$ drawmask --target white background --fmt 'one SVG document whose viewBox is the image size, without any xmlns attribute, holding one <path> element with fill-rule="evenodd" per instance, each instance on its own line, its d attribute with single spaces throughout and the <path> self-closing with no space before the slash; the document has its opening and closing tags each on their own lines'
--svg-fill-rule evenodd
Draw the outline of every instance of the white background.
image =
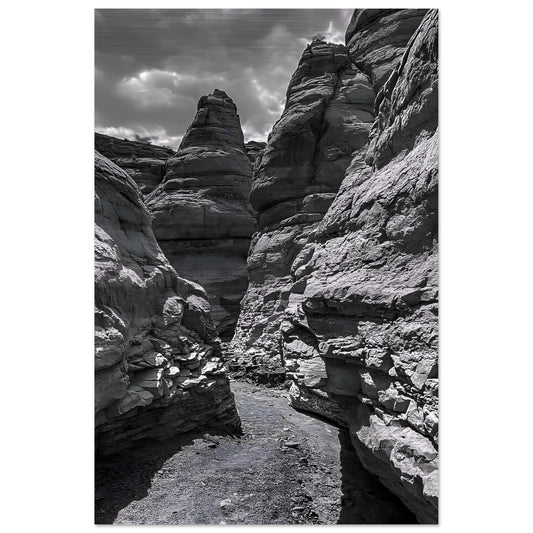
<svg viewBox="0 0 533 533">
<path fill-rule="evenodd" d="M 441 531 L 521 531 L 530 528 L 531 486 L 531 390 L 532 372 L 531 309 L 533 301 L 531 276 L 532 150 L 531 11 L 526 2 L 433 2 L 431 6 L 410 2 L 307 2 L 167 2 L 119 2 L 92 4 L 77 2 L 11 2 L 2 6 L 1 52 L 2 220 L 1 269 L 2 290 L 1 392 L 2 404 L 2 522 L 4 531 L 88 531 L 93 529 L 93 424 L 92 283 L 94 36 L 94 7 L 309 7 L 440 7 L 440 76 L 441 172 L 440 176 L 441 308 Z M 420 526 L 401 526 L 401 530 L 419 530 Z M 384 525 L 371 531 L 389 530 Z"/>
</svg>

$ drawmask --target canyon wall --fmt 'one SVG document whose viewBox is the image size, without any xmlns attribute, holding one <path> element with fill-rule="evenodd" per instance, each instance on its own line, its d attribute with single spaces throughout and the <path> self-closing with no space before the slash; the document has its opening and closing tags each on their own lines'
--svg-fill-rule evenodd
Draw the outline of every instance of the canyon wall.
<svg viewBox="0 0 533 533">
<path fill-rule="evenodd" d="M 163 182 L 147 197 L 147 205 L 153 216 L 154 233 L 164 253 L 179 274 L 202 285 L 207 292 L 215 325 L 222 339 L 231 339 L 239 312 L 239 303 L 246 291 L 248 283 L 246 260 L 251 237 L 255 229 L 255 217 L 249 202 L 252 168 L 251 160 L 246 151 L 236 106 L 225 92 L 216 90 L 211 94 L 200 99 L 196 116 L 187 131 L 176 154 L 167 161 Z"/>
<path fill-rule="evenodd" d="M 151 220 L 138 187 L 128 174 L 96 151 L 95 158 L 95 370 L 96 452 L 101 455 L 112 454 L 147 438 L 163 439 L 204 426 L 225 428 L 230 431 L 238 430 L 240 425 L 220 352 L 220 343 L 210 317 L 206 293 L 199 285 L 179 277 L 163 254 L 152 231 Z"/>
<path fill-rule="evenodd" d="M 423 9 L 356 9 L 353 14 L 348 26 L 345 36 L 345 41 L 350 53 L 350 58 L 368 77 L 377 94 L 393 70 L 400 62 L 408 42 L 415 31 L 419 26 L 427 10 Z"/>
<path fill-rule="evenodd" d="M 438 73 L 437 11 L 431 10 L 356 10 L 347 30 L 346 47 L 315 41 L 307 48 L 288 88 L 286 107 L 255 167 L 250 201 L 258 213 L 259 229 L 253 240 L 248 261 L 250 282 L 232 344 L 232 367 L 240 368 L 260 381 L 292 380 L 290 395 L 293 406 L 327 416 L 348 427 L 354 447 L 365 467 L 377 476 L 424 524 L 437 522 L 438 474 L 437 183 L 438 165 L 437 95 Z"/>
<path fill-rule="evenodd" d="M 96 155 L 96 350 L 97 450 L 110 454 L 142 438 L 164 438 L 208 423 L 236 429 L 239 425 L 221 356 L 217 330 L 224 340 L 230 340 L 231 368 L 265 384 L 289 382 L 292 406 L 324 416 L 346 427 L 361 462 L 425 524 L 438 521 L 438 195 L 438 20 L 436 10 L 356 9 L 346 31 L 346 46 L 314 40 L 305 50 L 287 89 L 285 110 L 265 143 L 244 143 L 236 106 L 227 94 L 218 90 L 200 99 L 196 116 L 175 154 L 99 139 L 101 146 L 131 177 L 101 155 Z M 153 217 L 153 227 L 141 195 L 132 178 L 140 184 Z"/>
<path fill-rule="evenodd" d="M 295 283 L 306 283 L 301 309 L 326 364 L 327 378 L 326 390 L 341 408 L 342 417 L 348 424 L 353 443 L 365 467 L 376 475 L 425 523 L 437 522 L 438 472 L 438 325 L 437 186 L 438 164 L 437 97 L 437 14 L 431 11 L 416 31 L 398 65 L 385 82 L 376 100 L 377 118 L 373 127 L 365 163 L 358 155 L 354 158 L 335 201 L 300 256 L 303 269 L 311 273 L 307 278 L 295 271 Z"/>
<path fill-rule="evenodd" d="M 250 141 L 245 144 L 245 149 L 248 156 L 253 167 L 258 156 L 262 152 L 266 146 L 266 142 Z"/>
<path fill-rule="evenodd" d="M 120 139 L 95 132 L 95 150 L 112 161 L 118 166 L 124 170 L 132 177 L 139 187 L 142 193 L 146 196 L 151 192 L 160 184 L 163 179 L 165 163 L 167 159 L 173 155 L 174 151 L 169 148 L 157 146 L 144 142 L 133 141 L 125 139 Z"/>
<path fill-rule="evenodd" d="M 314 345 L 302 342 L 303 333 L 297 338 L 285 319 L 290 300 L 297 300 L 301 295 L 293 279 L 293 262 L 333 200 L 351 159 L 352 152 L 365 146 L 374 117 L 373 112 L 374 92 L 366 77 L 350 61 L 346 47 L 315 40 L 305 50 L 289 85 L 285 110 L 271 132 L 267 145 L 256 160 L 251 195 L 252 206 L 257 212 L 259 230 L 254 236 L 248 258 L 249 288 L 242 302 L 238 325 L 231 347 L 233 354 L 232 367 L 243 369 L 260 381 L 271 382 L 280 381 L 297 366 L 296 359 L 315 368 L 315 375 L 324 375 L 324 366 Z M 317 393 L 314 401 L 328 401 L 324 394 Z M 317 386 L 322 380 L 313 378 Z"/>
</svg>

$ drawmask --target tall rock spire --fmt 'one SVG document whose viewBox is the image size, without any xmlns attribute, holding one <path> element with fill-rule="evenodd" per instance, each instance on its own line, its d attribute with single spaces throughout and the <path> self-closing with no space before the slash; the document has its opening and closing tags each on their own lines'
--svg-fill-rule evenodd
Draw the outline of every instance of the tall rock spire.
<svg viewBox="0 0 533 533">
<path fill-rule="evenodd" d="M 186 133 L 176 154 L 167 161 L 163 183 L 147 198 L 147 204 L 152 213 L 154 232 L 166 256 L 179 274 L 201 284 L 208 293 L 214 321 L 221 336 L 229 339 L 232 335 L 239 311 L 239 303 L 247 288 L 246 257 L 251 237 L 255 229 L 255 218 L 249 202 L 252 166 L 246 151 L 237 109 L 232 99 L 223 91 L 215 89 L 213 93 L 200 98 L 196 115 Z"/>
</svg>

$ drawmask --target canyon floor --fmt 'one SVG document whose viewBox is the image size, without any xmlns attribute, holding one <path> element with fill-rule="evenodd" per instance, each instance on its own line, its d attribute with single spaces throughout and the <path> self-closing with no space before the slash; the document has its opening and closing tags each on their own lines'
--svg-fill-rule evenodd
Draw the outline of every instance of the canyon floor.
<svg viewBox="0 0 533 533">
<path fill-rule="evenodd" d="M 153 443 L 113 458 L 98 461 L 96 471 L 96 524 L 316 524 L 361 523 L 360 510 L 341 503 L 344 492 L 357 490 L 352 483 L 357 477 L 357 460 L 345 431 L 313 417 L 296 411 L 289 406 L 286 390 L 262 387 L 241 381 L 232 381 L 231 385 L 243 426 L 242 436 L 192 433 L 165 443 Z"/>
</svg>

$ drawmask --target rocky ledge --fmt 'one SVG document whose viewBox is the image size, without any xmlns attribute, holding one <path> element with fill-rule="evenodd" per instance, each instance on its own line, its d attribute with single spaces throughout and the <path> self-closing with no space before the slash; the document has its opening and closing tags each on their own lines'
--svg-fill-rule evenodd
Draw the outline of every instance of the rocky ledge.
<svg viewBox="0 0 533 533">
<path fill-rule="evenodd" d="M 205 426 L 237 431 L 240 425 L 220 352 L 220 344 L 211 320 L 205 291 L 199 286 L 178 276 L 161 251 L 153 234 L 150 217 L 137 186 L 128 174 L 102 155 L 95 153 L 95 368 L 96 450 L 99 455 L 112 454 L 145 439 L 163 439 Z"/>
<path fill-rule="evenodd" d="M 196 116 L 188 129 L 176 154 L 167 161 L 163 182 L 147 197 L 147 204 L 154 217 L 153 226 L 156 237 L 167 258 L 178 273 L 202 285 L 207 291 L 215 325 L 221 337 L 225 339 L 231 338 L 239 312 L 239 304 L 247 288 L 248 282 L 246 259 L 251 238 L 255 228 L 255 219 L 249 200 L 251 183 L 252 165 L 245 148 L 237 107 L 224 91 L 216 90 L 211 94 L 200 99 Z"/>
<path fill-rule="evenodd" d="M 133 141 L 125 139 L 120 139 L 95 132 L 95 149 L 102 155 L 106 157 L 128 173 L 138 185 L 144 196 L 153 191 L 163 180 L 165 161 L 175 153 L 169 148 L 157 146 L 144 142 Z"/>
</svg>

